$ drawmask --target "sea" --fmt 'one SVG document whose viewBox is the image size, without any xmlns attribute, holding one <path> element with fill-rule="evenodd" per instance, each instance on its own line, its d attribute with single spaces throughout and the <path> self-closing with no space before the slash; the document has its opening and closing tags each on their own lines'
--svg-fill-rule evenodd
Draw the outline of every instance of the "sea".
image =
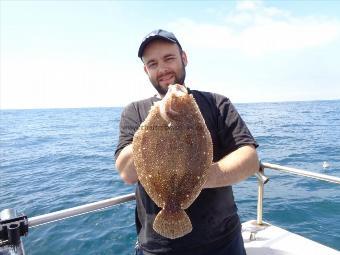
<svg viewBox="0 0 340 255">
<path fill-rule="evenodd" d="M 6 208 L 15 208 L 18 212 L 31 217 L 40 215 L 134 192 L 135 186 L 124 184 L 117 173 L 115 166 L 114 153 L 119 134 L 119 124 L 122 108 L 83 108 L 79 109 L 42 109 L 20 110 L 0 110 L 0 211 Z M 262 161 L 340 177 L 340 100 L 320 101 L 236 104 L 237 109 L 259 144 L 258 153 Z M 278 226 L 336 249 L 340 251 L 340 190 L 339 185 L 301 177 L 266 169 L 265 173 L 271 180 L 265 185 L 263 217 L 265 221 Z M 27 236 L 22 238 L 27 255 L 94 254 L 108 254 L 127 255 L 134 254 L 134 246 L 136 239 L 134 220 L 135 200 L 107 209 L 31 228 Z M 233 187 L 236 201 L 242 222 L 256 218 L 257 192 L 257 181 L 255 177 L 251 177 Z M 328 165 L 327 169 L 323 167 L 325 161 Z"/>
</svg>

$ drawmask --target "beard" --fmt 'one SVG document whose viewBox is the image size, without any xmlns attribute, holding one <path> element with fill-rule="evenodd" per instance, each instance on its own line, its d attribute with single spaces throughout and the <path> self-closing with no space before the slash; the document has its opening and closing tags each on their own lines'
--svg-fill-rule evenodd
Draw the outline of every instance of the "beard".
<svg viewBox="0 0 340 255">
<path fill-rule="evenodd" d="M 178 74 L 175 73 L 175 79 L 173 83 L 172 84 L 177 84 L 184 85 L 185 78 L 186 76 L 186 72 L 185 67 L 183 61 L 182 62 L 182 67 L 180 73 Z M 152 80 L 150 77 L 149 79 L 150 81 L 154 87 L 161 96 L 165 96 L 168 90 L 168 85 L 170 85 L 170 84 L 166 84 L 166 85 L 162 87 L 157 80 Z"/>
</svg>

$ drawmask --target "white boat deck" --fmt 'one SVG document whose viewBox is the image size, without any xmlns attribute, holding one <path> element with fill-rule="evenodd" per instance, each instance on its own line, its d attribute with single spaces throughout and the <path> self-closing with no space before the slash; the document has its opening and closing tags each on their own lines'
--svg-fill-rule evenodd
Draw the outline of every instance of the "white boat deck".
<svg viewBox="0 0 340 255">
<path fill-rule="evenodd" d="M 242 233 L 246 250 L 248 255 L 340 255 L 340 252 L 334 249 L 328 247 L 316 242 L 278 227 L 271 225 L 267 223 L 263 223 L 263 225 L 257 225 L 256 221 L 248 221 L 242 224 Z"/>
</svg>

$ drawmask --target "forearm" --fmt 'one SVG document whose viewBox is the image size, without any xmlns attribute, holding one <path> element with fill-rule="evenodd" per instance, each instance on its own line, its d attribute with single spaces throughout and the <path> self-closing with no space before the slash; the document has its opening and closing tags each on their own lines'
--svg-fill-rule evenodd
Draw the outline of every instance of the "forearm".
<svg viewBox="0 0 340 255">
<path fill-rule="evenodd" d="M 242 147 L 227 155 L 217 162 L 213 163 L 208 172 L 208 177 L 207 181 L 204 186 L 204 188 L 211 188 L 227 186 L 232 185 L 241 181 L 247 178 L 259 170 L 259 162 L 256 150 L 253 146 L 247 145 Z"/>
<path fill-rule="evenodd" d="M 120 152 L 120 153 L 116 161 L 116 167 L 121 177 L 125 183 L 130 184 L 137 183 L 138 179 L 136 171 L 134 164 L 133 157 L 132 148 L 132 144 L 131 144 L 127 146 Z"/>
</svg>

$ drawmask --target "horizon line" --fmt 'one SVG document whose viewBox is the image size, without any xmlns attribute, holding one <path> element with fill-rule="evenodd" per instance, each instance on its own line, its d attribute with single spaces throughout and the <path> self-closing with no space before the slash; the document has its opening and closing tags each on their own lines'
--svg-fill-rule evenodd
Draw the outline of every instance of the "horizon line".
<svg viewBox="0 0 340 255">
<path fill-rule="evenodd" d="M 7 110 L 48 110 L 69 109 L 85 109 L 106 108 L 124 108 L 128 103 L 126 105 L 120 106 L 110 105 L 112 106 L 62 106 L 60 107 L 56 106 L 38 107 L 18 108 L 2 108 L 0 105 L 0 111 Z M 331 101 L 339 101 L 340 99 L 340 98 L 336 98 L 334 99 L 319 99 L 299 100 L 292 100 L 272 101 L 263 101 L 243 102 L 231 102 L 235 105 L 240 104 L 260 104 L 281 103 L 291 103 L 306 102 L 310 102 Z"/>
</svg>

